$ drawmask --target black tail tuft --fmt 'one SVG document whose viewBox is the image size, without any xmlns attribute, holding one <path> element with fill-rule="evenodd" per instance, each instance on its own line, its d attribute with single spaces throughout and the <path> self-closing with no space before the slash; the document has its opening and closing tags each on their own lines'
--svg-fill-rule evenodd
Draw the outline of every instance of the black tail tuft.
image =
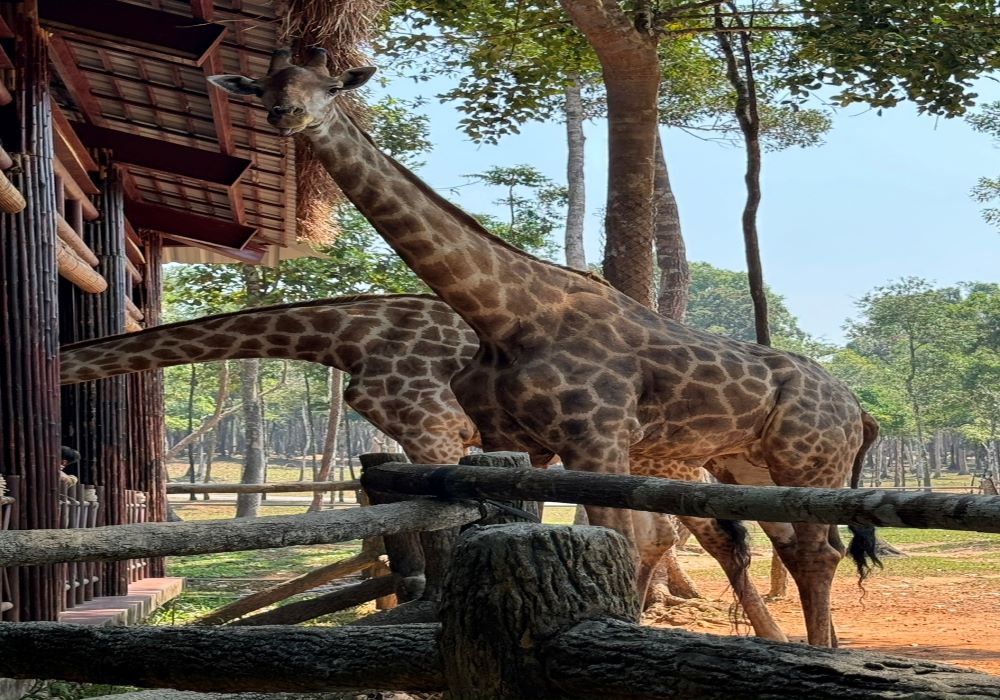
<svg viewBox="0 0 1000 700">
<path fill-rule="evenodd" d="M 740 570 L 744 570 L 750 567 L 751 559 L 751 555 L 749 543 L 749 533 L 742 521 L 718 519 L 716 521 L 721 529 L 729 536 L 732 541 L 734 558 Z"/>
<path fill-rule="evenodd" d="M 876 531 L 875 526 L 851 524 L 847 526 L 854 535 L 848 548 L 848 552 L 854 561 L 860 577 L 859 583 L 864 581 L 872 572 L 875 567 L 880 569 L 884 567 L 878 555 Z"/>
</svg>

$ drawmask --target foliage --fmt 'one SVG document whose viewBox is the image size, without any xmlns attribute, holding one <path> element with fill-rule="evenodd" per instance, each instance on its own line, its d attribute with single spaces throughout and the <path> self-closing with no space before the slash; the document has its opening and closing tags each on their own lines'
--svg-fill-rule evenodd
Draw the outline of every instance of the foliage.
<svg viewBox="0 0 1000 700">
<path fill-rule="evenodd" d="M 553 237 L 557 229 L 563 225 L 564 211 L 567 200 L 566 188 L 559 186 L 535 168 L 527 165 L 509 167 L 493 167 L 484 172 L 466 176 L 472 180 L 504 189 L 504 196 L 493 201 L 507 211 L 507 219 L 486 215 L 477 216 L 485 227 L 518 247 L 551 261 L 560 250 Z"/>
<path fill-rule="evenodd" d="M 985 104 L 978 112 L 967 117 L 967 121 L 978 131 L 991 136 L 996 144 L 1000 144 L 1000 101 Z M 1000 177 L 981 177 L 971 192 L 973 198 L 977 201 L 986 204 L 1000 204 Z M 983 217 L 988 223 L 1000 228 L 1000 206 L 990 206 L 983 209 Z"/>
<path fill-rule="evenodd" d="M 913 101 L 920 112 L 948 116 L 962 115 L 973 103 L 976 95 L 971 89 L 976 78 L 1000 66 L 1000 42 L 996 39 L 1000 16 L 994 0 L 975 0 L 963 2 L 942 2 L 938 0 L 905 0 L 897 2 L 860 2 L 856 0 L 804 0 L 793 5 L 804 19 L 794 30 L 798 48 L 789 67 L 789 79 L 794 94 L 802 95 L 825 86 L 835 86 L 839 91 L 831 99 L 838 104 L 865 103 L 877 108 L 892 107 L 905 100 Z"/>
<path fill-rule="evenodd" d="M 706 262 L 691 262 L 690 267 L 691 278 L 686 321 L 688 325 L 746 342 L 755 342 L 755 334 L 752 303 L 746 273 L 717 268 Z M 797 319 L 786 306 L 783 297 L 766 287 L 771 328 L 775 346 L 781 348 L 815 356 L 825 354 L 828 350 L 799 327 Z"/>
<path fill-rule="evenodd" d="M 909 278 L 873 290 L 858 302 L 861 318 L 848 324 L 849 348 L 837 353 L 830 364 L 831 370 L 858 390 L 866 407 L 881 421 L 886 434 L 913 435 L 928 429 L 955 429 L 969 439 L 984 445 L 1000 438 L 1000 285 L 975 282 L 937 289 L 923 279 Z"/>
</svg>

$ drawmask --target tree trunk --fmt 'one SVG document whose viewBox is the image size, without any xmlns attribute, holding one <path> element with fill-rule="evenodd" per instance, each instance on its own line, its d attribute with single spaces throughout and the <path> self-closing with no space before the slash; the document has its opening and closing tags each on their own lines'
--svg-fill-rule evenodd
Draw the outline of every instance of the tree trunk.
<svg viewBox="0 0 1000 700">
<path fill-rule="evenodd" d="M 440 610 L 442 629 L 440 642 L 450 699 L 456 700 L 564 698 L 546 676 L 544 666 L 538 663 L 534 650 L 547 636 L 582 619 L 598 616 L 638 621 L 639 607 L 631 547 L 621 535 L 605 528 L 516 524 L 483 527 L 467 533 L 457 547 Z"/>
<path fill-rule="evenodd" d="M 265 460 L 263 440 L 263 413 L 258 388 L 260 359 L 246 359 L 240 361 L 241 393 L 246 444 L 241 482 L 247 484 L 263 483 L 265 476 Z M 257 517 L 261 498 L 261 493 L 251 493 L 237 495 L 236 517 Z"/>
<path fill-rule="evenodd" d="M 338 428 L 343 411 L 343 372 L 330 366 L 328 375 L 329 393 L 329 412 L 322 456 L 319 469 L 315 479 L 321 482 L 329 479 L 331 470 L 336 454 Z M 316 492 L 309 507 L 309 512 L 318 511 L 322 508 L 322 493 Z M 341 501 L 343 497 L 341 493 Z"/>
<path fill-rule="evenodd" d="M 672 190 L 661 140 L 658 134 L 656 142 L 656 165 L 654 185 L 654 197 L 656 206 L 654 224 L 654 239 L 659 275 L 659 289 L 657 301 L 658 314 L 681 322 L 685 321 L 690 281 L 690 275 L 676 198 Z"/>
<path fill-rule="evenodd" d="M 660 77 L 660 68 L 655 35 L 646 25 L 637 31 L 635 21 L 625 14 L 616 3 L 587 0 L 561 0 L 562 5 L 573 22 L 587 38 L 600 60 L 607 96 L 608 144 L 608 192 L 605 222 L 606 239 L 604 273 L 610 283 L 624 293 L 650 308 L 654 308 L 653 269 L 653 190 L 656 136 L 658 127 L 657 102 Z"/>
<path fill-rule="evenodd" d="M 190 373 L 189 388 L 187 410 L 188 415 L 187 426 L 189 435 L 194 435 L 194 400 L 197 384 L 197 366 L 193 363 L 190 368 Z M 189 469 L 187 475 L 191 484 L 196 483 L 197 478 L 193 448 L 193 441 L 187 443 L 188 461 Z M 188 500 L 194 501 L 197 500 L 193 493 Z M 169 450 L 164 459 L 169 459 L 170 455 Z"/>
<path fill-rule="evenodd" d="M 319 627 L 97 627 L 51 623 L 0 624 L 0 676 L 28 678 L 53 678 L 74 681 L 223 692 L 328 692 L 332 690 L 375 687 L 443 690 L 440 656 L 435 644 L 436 625 L 325 628 Z"/>
<path fill-rule="evenodd" d="M 573 74 L 564 89 L 567 138 L 567 181 L 568 193 L 565 238 L 565 250 L 566 264 L 574 269 L 586 270 L 587 266 L 584 244 L 584 227 L 586 211 L 585 198 L 585 154 L 584 113 L 579 76 Z"/>
<path fill-rule="evenodd" d="M 745 175 L 746 197 L 742 218 L 742 224 L 748 273 L 749 287 L 754 309 L 755 331 L 757 344 L 771 346 L 766 295 L 764 286 L 757 228 L 757 215 L 761 198 L 761 150 L 759 138 L 760 122 L 749 35 L 744 32 L 738 34 L 740 55 L 738 59 L 733 43 L 733 34 L 719 30 L 716 35 L 726 61 L 726 75 L 736 95 L 735 115 L 744 139 L 746 154 L 746 168 Z M 720 6 L 714 7 L 715 27 L 720 30 L 725 29 Z M 736 13 L 733 21 L 739 26 L 743 26 L 742 18 Z"/>
<path fill-rule="evenodd" d="M 583 700 L 658 700 L 662 698 L 697 698 L 701 700 L 729 700 L 733 698 L 835 700 L 925 700 L 929 698 L 996 698 L 1000 692 L 1000 677 L 936 663 L 872 653 L 818 648 L 802 644 L 776 643 L 753 637 L 702 635 L 680 630 L 647 628 L 617 620 L 599 619 L 585 621 L 543 642 L 535 654 L 544 662 L 544 673 L 563 694 L 545 694 L 547 698 L 568 697 Z"/>
</svg>

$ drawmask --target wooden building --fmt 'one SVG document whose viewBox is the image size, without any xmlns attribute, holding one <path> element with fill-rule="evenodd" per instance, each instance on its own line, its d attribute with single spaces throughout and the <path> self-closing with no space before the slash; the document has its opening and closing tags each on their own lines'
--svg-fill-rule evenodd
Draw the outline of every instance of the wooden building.
<svg viewBox="0 0 1000 700">
<path fill-rule="evenodd" d="M 267 126 L 263 111 L 249 101 L 231 101 L 204 79 L 213 73 L 263 74 L 278 38 L 281 4 L 262 0 L 29 0 L 0 3 L 0 210 L 0 474 L 3 478 L 0 526 L 7 528 L 81 527 L 164 519 L 162 387 L 158 373 L 142 373 L 59 390 L 58 345 L 157 324 L 160 311 L 160 264 L 166 261 L 272 263 L 285 254 L 297 254 L 295 239 L 296 190 L 293 143 L 281 139 Z M 57 620 L 95 596 L 125 596 L 141 580 L 163 576 L 161 560 L 0 570 L 0 620 Z M 60 477 L 60 446 L 80 451 L 79 484 L 70 487 Z"/>
</svg>

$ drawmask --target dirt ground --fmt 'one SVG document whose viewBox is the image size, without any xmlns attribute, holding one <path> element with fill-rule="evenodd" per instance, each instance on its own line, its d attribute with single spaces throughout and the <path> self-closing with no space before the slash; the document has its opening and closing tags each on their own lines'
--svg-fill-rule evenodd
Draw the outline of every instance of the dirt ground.
<svg viewBox="0 0 1000 700">
<path fill-rule="evenodd" d="M 867 650 L 958 665 L 1000 676 L 1000 573 L 948 576 L 894 577 L 890 572 L 878 572 L 865 583 L 865 595 L 858 590 L 856 578 L 840 576 L 836 578 L 832 605 L 835 624 L 842 648 Z M 647 623 L 678 626 L 694 631 L 717 634 L 749 634 L 748 626 L 736 630 L 730 620 L 728 611 L 733 598 L 730 590 L 720 581 L 704 580 L 697 572 L 715 565 L 705 554 L 681 556 L 680 561 L 695 581 L 706 600 L 690 601 L 677 606 L 650 609 L 645 619 Z M 788 598 L 768 604 L 775 618 L 792 641 L 805 641 L 805 629 L 794 583 L 789 581 Z M 767 591 L 767 581 L 757 581 L 762 593 Z"/>
</svg>

